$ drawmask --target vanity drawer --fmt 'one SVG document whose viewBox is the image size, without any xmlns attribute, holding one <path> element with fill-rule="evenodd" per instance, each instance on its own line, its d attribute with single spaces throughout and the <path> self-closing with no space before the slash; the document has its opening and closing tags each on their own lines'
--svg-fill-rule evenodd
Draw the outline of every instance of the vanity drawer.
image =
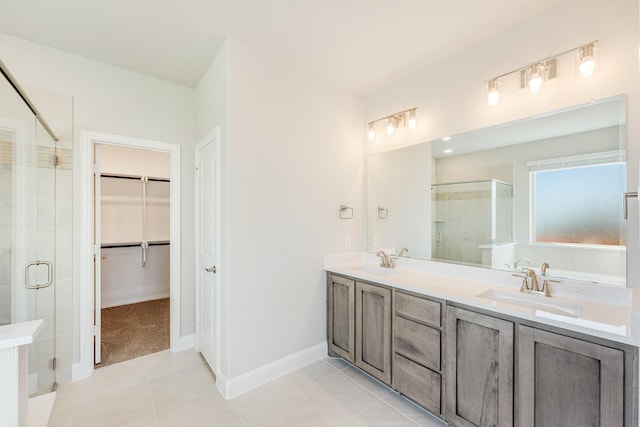
<svg viewBox="0 0 640 427">
<path fill-rule="evenodd" d="M 396 314 L 421 322 L 438 327 L 441 327 L 441 303 L 424 298 L 419 297 L 400 292 L 396 292 L 395 297 L 395 310 Z"/>
<path fill-rule="evenodd" d="M 441 375 L 426 368 L 400 355 L 396 354 L 394 357 L 394 388 L 399 392 L 428 410 L 435 414 L 441 414 Z"/>
<path fill-rule="evenodd" d="M 394 316 L 394 340 L 395 352 L 411 360 L 436 371 L 440 371 L 441 365 L 441 333 L 439 330 L 398 316 Z"/>
</svg>

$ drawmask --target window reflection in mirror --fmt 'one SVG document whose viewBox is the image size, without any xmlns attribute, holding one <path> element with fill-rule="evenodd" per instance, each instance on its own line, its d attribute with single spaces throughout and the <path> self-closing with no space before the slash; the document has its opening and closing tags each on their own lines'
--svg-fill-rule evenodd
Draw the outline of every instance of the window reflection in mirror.
<svg viewBox="0 0 640 427">
<path fill-rule="evenodd" d="M 441 140 L 370 156 L 368 160 L 368 199 L 367 222 L 369 251 L 385 249 L 394 254 L 404 247 L 409 249 L 407 256 L 507 270 L 540 267 L 544 261 L 551 266 L 547 271 L 550 276 L 610 284 L 624 284 L 626 273 L 626 230 L 622 209 L 622 195 L 626 190 L 625 107 L 627 98 L 620 96 L 516 122 L 462 134 L 445 141 Z M 378 218 L 379 207 L 389 211 L 386 219 Z"/>
</svg>

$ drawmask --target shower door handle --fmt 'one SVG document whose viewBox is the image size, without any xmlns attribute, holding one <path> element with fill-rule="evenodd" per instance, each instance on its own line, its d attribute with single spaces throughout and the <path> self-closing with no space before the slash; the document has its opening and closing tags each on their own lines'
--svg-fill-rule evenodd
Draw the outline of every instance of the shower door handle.
<svg viewBox="0 0 640 427">
<path fill-rule="evenodd" d="M 24 269 L 24 284 L 25 288 L 30 289 L 40 289 L 48 287 L 53 283 L 53 264 L 48 261 L 42 261 L 39 260 L 27 263 Z M 37 267 L 41 265 L 45 265 L 47 268 L 47 281 L 43 283 L 37 283 L 37 278 L 34 284 L 30 283 L 30 275 L 29 273 L 32 267 Z"/>
<path fill-rule="evenodd" d="M 626 192 L 624 193 L 623 194 L 623 214 L 624 220 L 628 220 L 628 199 L 631 198 L 638 198 L 638 192 Z"/>
</svg>

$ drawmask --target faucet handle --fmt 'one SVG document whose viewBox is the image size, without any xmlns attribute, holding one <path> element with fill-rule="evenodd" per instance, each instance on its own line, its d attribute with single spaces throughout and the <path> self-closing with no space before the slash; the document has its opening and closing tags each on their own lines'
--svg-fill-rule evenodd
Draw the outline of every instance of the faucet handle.
<svg viewBox="0 0 640 427">
<path fill-rule="evenodd" d="M 526 288 L 527 290 L 528 288 L 528 276 L 523 274 L 515 274 L 515 273 L 511 275 L 514 277 L 518 277 L 522 279 L 522 284 L 520 290 L 520 292 L 524 292 Z"/>
<path fill-rule="evenodd" d="M 562 281 L 560 280 L 551 279 L 545 278 L 543 281 L 543 285 L 545 297 L 550 297 L 551 295 L 549 291 L 548 286 L 549 282 L 558 283 L 562 283 Z"/>
<path fill-rule="evenodd" d="M 388 258 L 388 267 L 394 269 L 396 266 L 396 261 L 398 258 L 398 256 L 394 255 L 389 255 Z"/>
</svg>

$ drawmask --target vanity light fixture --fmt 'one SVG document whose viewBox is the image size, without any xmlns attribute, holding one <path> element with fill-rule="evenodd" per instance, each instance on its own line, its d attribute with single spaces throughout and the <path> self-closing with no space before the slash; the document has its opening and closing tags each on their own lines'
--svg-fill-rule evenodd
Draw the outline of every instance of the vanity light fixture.
<svg viewBox="0 0 640 427">
<path fill-rule="evenodd" d="M 544 82 L 557 77 L 558 72 L 557 67 L 557 58 L 571 52 L 577 51 L 576 61 L 578 70 L 581 77 L 586 78 L 591 77 L 594 73 L 597 67 L 596 56 L 596 41 L 565 51 L 515 70 L 510 71 L 495 77 L 485 82 L 487 89 L 487 102 L 489 106 L 495 106 L 499 103 L 500 97 L 500 93 L 498 88 L 500 79 L 516 73 L 520 74 L 520 84 L 521 88 L 528 88 L 530 93 L 534 94 L 540 91 Z"/>
<path fill-rule="evenodd" d="M 374 120 L 368 123 L 368 131 L 367 136 L 370 141 L 374 140 L 376 136 L 375 129 L 375 123 L 386 120 L 387 121 L 386 128 L 386 132 L 390 137 L 394 133 L 396 129 L 406 126 L 411 130 L 415 130 L 417 126 L 416 112 L 417 108 L 416 107 Z"/>
</svg>

